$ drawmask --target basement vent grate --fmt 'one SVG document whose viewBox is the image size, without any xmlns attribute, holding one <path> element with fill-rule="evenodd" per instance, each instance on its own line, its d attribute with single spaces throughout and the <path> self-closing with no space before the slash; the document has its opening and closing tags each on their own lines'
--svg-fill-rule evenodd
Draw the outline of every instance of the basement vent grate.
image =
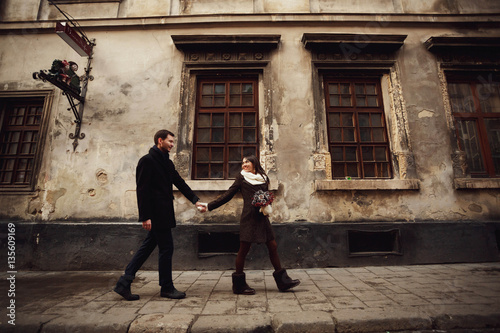
<svg viewBox="0 0 500 333">
<path fill-rule="evenodd" d="M 348 236 L 349 256 L 363 256 L 386 255 L 392 254 L 393 255 L 402 255 L 400 231 L 399 229 L 392 229 L 394 230 L 379 231 L 348 230 Z"/>
<path fill-rule="evenodd" d="M 232 232 L 198 232 L 198 257 L 209 257 L 218 255 L 237 254 L 239 247 L 239 234 Z"/>
<path fill-rule="evenodd" d="M 500 230 L 495 230 L 496 242 L 498 251 L 500 252 Z"/>
</svg>

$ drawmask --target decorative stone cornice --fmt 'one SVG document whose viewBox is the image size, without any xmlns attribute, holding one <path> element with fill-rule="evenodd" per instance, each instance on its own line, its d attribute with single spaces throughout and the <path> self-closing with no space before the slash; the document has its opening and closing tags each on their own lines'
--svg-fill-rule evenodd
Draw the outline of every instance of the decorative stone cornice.
<svg viewBox="0 0 500 333">
<path fill-rule="evenodd" d="M 341 53 L 341 54 L 380 53 L 391 53 L 396 51 L 403 45 L 407 35 L 392 35 L 370 34 L 341 34 L 319 33 L 303 33 L 302 42 L 306 48 L 318 52 Z"/>
<path fill-rule="evenodd" d="M 214 51 L 222 49 L 226 51 L 243 50 L 269 50 L 277 48 L 280 41 L 280 35 L 172 35 L 171 37 L 174 43 L 179 50 L 186 52 L 204 50 Z"/>
<path fill-rule="evenodd" d="M 435 53 L 446 53 L 450 52 L 455 53 L 457 52 L 462 53 L 480 53 L 487 52 L 489 53 L 494 52 L 498 53 L 500 50 L 500 37 L 497 36 L 493 37 L 471 37 L 433 36 L 428 39 L 424 44 L 429 51 Z"/>
</svg>

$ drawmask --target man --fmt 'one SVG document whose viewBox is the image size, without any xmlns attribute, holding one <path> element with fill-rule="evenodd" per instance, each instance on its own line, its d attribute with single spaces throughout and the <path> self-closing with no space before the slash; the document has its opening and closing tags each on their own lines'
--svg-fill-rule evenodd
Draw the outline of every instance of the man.
<svg viewBox="0 0 500 333">
<path fill-rule="evenodd" d="M 174 134 L 167 130 L 159 130 L 154 137 L 155 146 L 150 149 L 148 154 L 144 156 L 139 160 L 136 170 L 136 190 L 139 214 L 139 219 L 144 229 L 148 231 L 146 238 L 126 268 L 125 273 L 118 281 L 113 290 L 129 301 L 139 300 L 140 296 L 131 293 L 130 287 L 136 273 L 148 258 L 157 245 L 159 249 L 158 261 L 159 281 L 161 288 L 161 297 L 176 299 L 184 298 L 186 294 L 177 290 L 173 285 L 172 272 L 173 240 L 171 231 L 176 225 L 173 202 L 174 197 L 172 187 L 173 183 L 187 199 L 197 206 L 202 213 L 207 209 L 200 203 L 198 198 L 178 173 L 169 157 L 169 153 L 174 145 Z"/>
</svg>

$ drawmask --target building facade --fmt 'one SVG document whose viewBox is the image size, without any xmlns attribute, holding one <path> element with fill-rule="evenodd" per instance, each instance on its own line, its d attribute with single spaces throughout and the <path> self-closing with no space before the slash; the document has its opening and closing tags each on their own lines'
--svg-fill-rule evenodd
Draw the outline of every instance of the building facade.
<svg viewBox="0 0 500 333">
<path fill-rule="evenodd" d="M 176 144 L 171 157 L 182 176 L 203 201 L 210 201 L 230 186 L 245 153 L 257 154 L 270 177 L 276 197 L 272 219 L 284 263 L 292 267 L 311 267 L 489 261 L 499 260 L 500 224 L 500 2 L 493 0 L 470 1 L 460 0 L 334 0 L 163 0 L 7 0 L 0 4 L 0 215 L 3 225 L 15 223 L 18 267 L 28 269 L 120 269 L 127 263 L 144 235 L 136 221 L 135 168 L 138 160 L 153 144 L 153 134 L 159 129 L 169 129 L 176 134 Z M 238 242 L 237 233 L 242 199 L 238 197 L 218 210 L 201 214 L 178 192 L 175 202 L 177 220 L 175 269 L 231 268 Z M 51 69 L 54 59 L 77 62 L 81 89 L 75 93 L 85 99 L 72 99 L 57 86 L 32 74 Z M 79 24 L 74 28 L 95 44 L 90 57 L 78 55 L 55 31 L 56 23 L 70 20 Z M 265 250 L 255 246 L 249 257 L 248 268 L 268 265 Z"/>
</svg>

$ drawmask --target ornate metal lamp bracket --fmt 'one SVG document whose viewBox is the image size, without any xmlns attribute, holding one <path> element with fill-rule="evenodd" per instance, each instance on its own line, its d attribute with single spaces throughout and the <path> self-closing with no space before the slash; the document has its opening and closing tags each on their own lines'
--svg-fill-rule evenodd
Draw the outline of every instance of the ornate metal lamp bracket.
<svg viewBox="0 0 500 333">
<path fill-rule="evenodd" d="M 72 94 L 69 94 L 66 90 L 64 93 L 68 99 L 70 106 L 71 107 L 67 109 L 72 111 L 75 117 L 75 133 L 70 133 L 69 138 L 73 140 L 73 146 L 74 152 L 79 144 L 78 141 L 85 138 L 85 134 L 81 132 L 81 128 L 82 124 L 86 93 L 87 92 L 88 80 L 93 81 L 93 76 L 90 75 L 91 69 L 92 69 L 91 64 L 93 54 L 91 50 L 91 55 L 89 56 L 84 76 L 82 78 L 82 90 L 79 98 L 75 98 Z M 90 41 L 92 42 L 91 46 L 92 50 L 95 45 L 95 38 Z M 75 104 L 75 99 L 80 103 Z"/>
</svg>

